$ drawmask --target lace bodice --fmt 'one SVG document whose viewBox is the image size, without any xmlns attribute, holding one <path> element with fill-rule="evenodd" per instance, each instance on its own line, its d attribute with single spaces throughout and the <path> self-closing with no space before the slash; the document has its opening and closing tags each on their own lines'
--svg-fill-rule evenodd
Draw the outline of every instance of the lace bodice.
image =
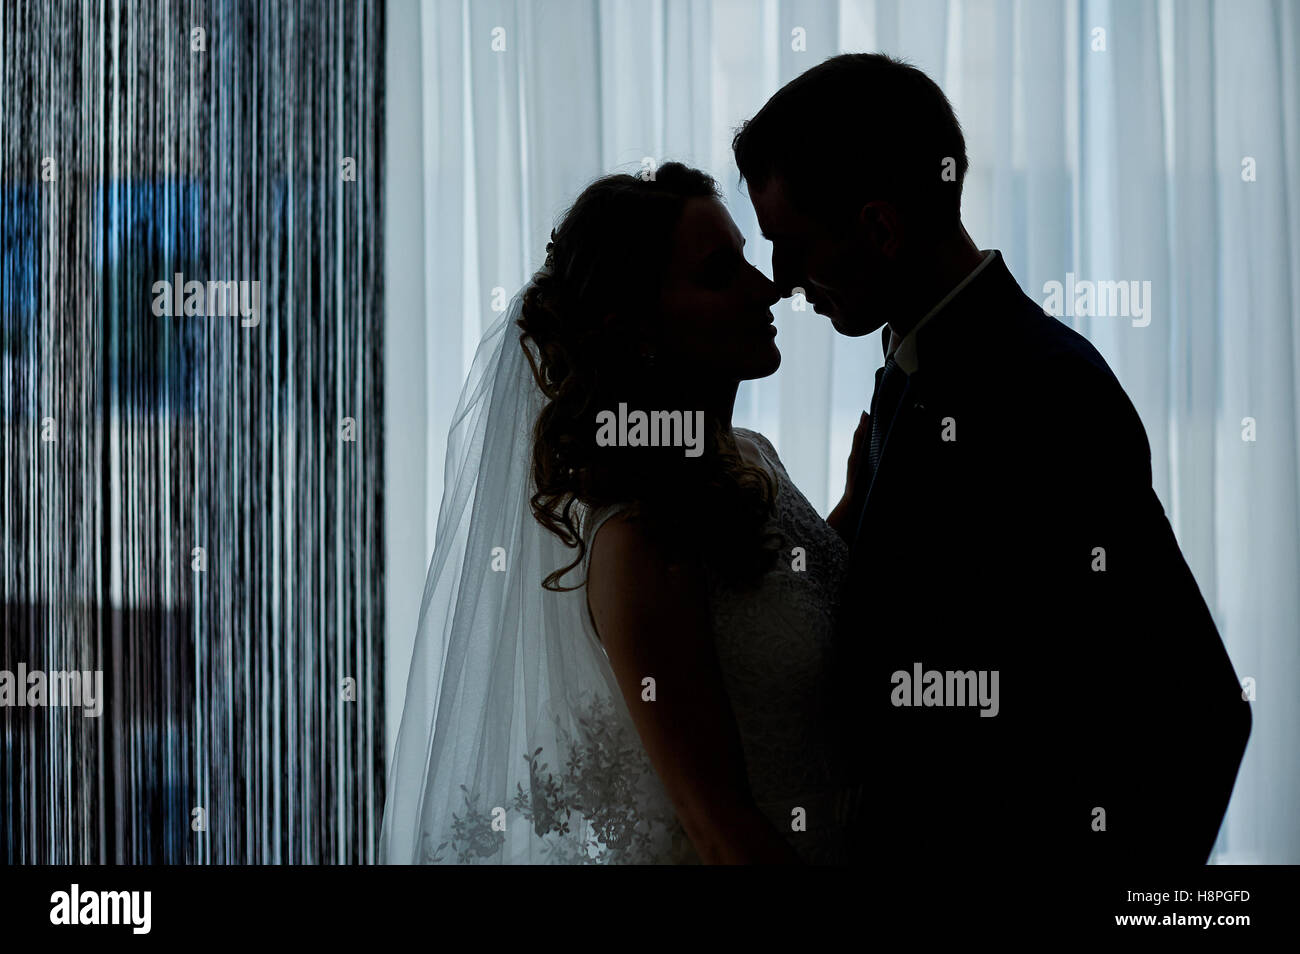
<svg viewBox="0 0 1300 954">
<path fill-rule="evenodd" d="M 794 485 L 771 444 L 761 434 L 739 429 L 735 432 L 755 444 L 776 480 L 776 495 L 771 527 L 783 540 L 773 565 L 753 588 L 734 589 L 711 574 L 709 589 L 715 648 L 745 754 L 750 787 L 758 806 L 807 862 L 824 863 L 842 862 L 844 811 L 838 785 L 844 766 L 834 743 L 831 708 L 832 634 L 837 597 L 849 553 L 845 544 Z M 619 507 L 593 515 L 589 528 L 590 537 Z"/>
<path fill-rule="evenodd" d="M 847 547 L 794 485 L 770 443 L 759 433 L 739 431 L 757 446 L 778 477 L 773 527 L 783 538 L 781 554 L 755 590 L 736 592 L 716 580 L 710 584 L 715 647 L 744 748 L 751 789 L 760 808 L 808 861 L 838 861 L 843 810 L 835 798 L 844 767 L 835 744 L 831 708 L 832 636 L 837 598 L 848 555 Z M 791 830 L 797 808 L 804 811 L 805 831 Z"/>
</svg>

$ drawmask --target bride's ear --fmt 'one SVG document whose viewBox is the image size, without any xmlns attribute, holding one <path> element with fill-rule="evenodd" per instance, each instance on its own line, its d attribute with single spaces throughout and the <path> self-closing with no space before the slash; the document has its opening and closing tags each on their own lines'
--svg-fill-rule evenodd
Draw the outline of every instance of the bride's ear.
<svg viewBox="0 0 1300 954">
<path fill-rule="evenodd" d="M 643 361 L 647 355 L 653 355 L 656 350 L 657 330 L 649 315 L 633 314 L 624 316 L 625 320 L 620 329 L 625 345 L 633 356 Z M 611 311 L 604 319 L 608 328 L 618 322 L 620 316 Z"/>
</svg>

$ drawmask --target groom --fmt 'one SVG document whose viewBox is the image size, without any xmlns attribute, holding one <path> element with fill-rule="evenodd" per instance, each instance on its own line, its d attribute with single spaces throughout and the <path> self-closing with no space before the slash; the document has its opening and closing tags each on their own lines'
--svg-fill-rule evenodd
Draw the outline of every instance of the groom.
<svg viewBox="0 0 1300 954">
<path fill-rule="evenodd" d="M 844 336 L 882 330 L 883 364 L 850 466 L 850 488 L 831 519 L 853 548 L 837 642 L 845 743 L 859 797 L 852 840 L 860 858 L 979 867 L 1040 861 L 1052 864 L 1204 863 L 1214 844 L 1250 730 L 1250 711 L 1215 626 L 1153 489 L 1148 438 L 1132 404 L 1096 348 L 1024 294 L 998 252 L 979 250 L 962 225 L 958 209 L 967 161 L 962 131 L 943 92 L 924 73 L 883 55 L 834 56 L 788 83 L 735 135 L 733 148 L 764 233 L 773 243 L 773 276 L 785 296 L 799 291 Z"/>
</svg>

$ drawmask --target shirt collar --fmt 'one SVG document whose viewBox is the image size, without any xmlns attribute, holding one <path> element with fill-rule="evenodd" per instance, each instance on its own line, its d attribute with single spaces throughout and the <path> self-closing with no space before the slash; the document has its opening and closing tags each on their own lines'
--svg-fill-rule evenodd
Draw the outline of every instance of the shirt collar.
<svg viewBox="0 0 1300 954">
<path fill-rule="evenodd" d="M 900 368 L 908 375 L 915 373 L 918 367 L 916 340 L 918 330 L 945 307 L 990 264 L 996 254 L 995 250 L 982 251 L 983 259 L 967 276 L 952 289 L 900 340 L 891 328 L 889 332 L 890 338 L 889 354 L 893 355 Z"/>
</svg>

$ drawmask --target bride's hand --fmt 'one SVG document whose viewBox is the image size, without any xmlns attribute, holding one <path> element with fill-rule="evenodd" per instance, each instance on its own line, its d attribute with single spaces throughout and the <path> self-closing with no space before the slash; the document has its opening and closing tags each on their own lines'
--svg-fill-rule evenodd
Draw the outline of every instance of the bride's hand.
<svg viewBox="0 0 1300 954">
<path fill-rule="evenodd" d="M 848 526 L 852 514 L 856 513 L 855 501 L 858 489 L 857 484 L 859 474 L 863 471 L 862 463 L 865 459 L 865 446 L 869 441 L 871 426 L 870 416 L 863 410 L 853 437 L 851 452 L 848 460 L 845 487 L 841 500 L 827 517 L 827 523 L 847 542 L 851 543 L 853 528 Z"/>
<path fill-rule="evenodd" d="M 857 478 L 862 469 L 859 464 L 865 459 L 865 446 L 870 440 L 871 423 L 869 414 L 864 410 L 861 414 L 859 423 L 854 433 L 851 451 L 847 466 L 846 485 L 844 495 L 844 499 L 854 499 L 857 491 Z"/>
</svg>

